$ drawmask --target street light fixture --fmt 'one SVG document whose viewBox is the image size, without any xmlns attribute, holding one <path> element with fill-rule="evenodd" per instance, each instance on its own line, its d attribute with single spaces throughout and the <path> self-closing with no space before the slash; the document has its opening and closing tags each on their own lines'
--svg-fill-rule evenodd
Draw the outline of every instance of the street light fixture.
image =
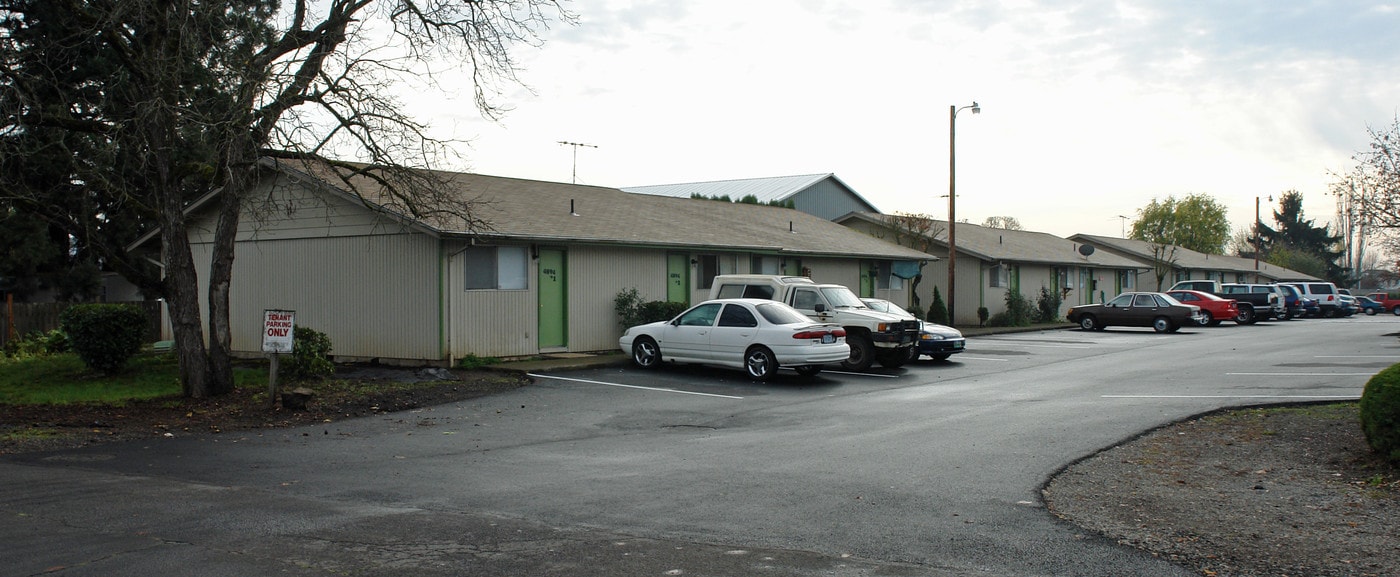
<svg viewBox="0 0 1400 577">
<path fill-rule="evenodd" d="M 981 110 L 979 105 L 975 100 L 971 105 L 960 107 L 950 105 L 949 186 L 948 249 L 948 267 L 947 307 L 949 326 L 955 326 L 955 273 L 956 251 L 955 228 L 956 217 L 955 210 L 956 189 L 955 130 L 955 124 L 957 113 L 962 110 L 970 108 L 973 114 L 979 114 Z"/>
</svg>

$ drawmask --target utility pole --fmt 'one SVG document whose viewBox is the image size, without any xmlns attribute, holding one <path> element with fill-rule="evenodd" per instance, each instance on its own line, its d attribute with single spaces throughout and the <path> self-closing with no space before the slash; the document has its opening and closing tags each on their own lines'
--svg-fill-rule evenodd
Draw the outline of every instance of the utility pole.
<svg viewBox="0 0 1400 577">
<path fill-rule="evenodd" d="M 558 144 L 570 146 L 573 148 L 573 163 L 572 178 L 571 182 L 575 184 L 577 183 L 577 152 L 579 147 L 599 148 L 595 145 L 564 141 L 558 141 Z"/>
</svg>

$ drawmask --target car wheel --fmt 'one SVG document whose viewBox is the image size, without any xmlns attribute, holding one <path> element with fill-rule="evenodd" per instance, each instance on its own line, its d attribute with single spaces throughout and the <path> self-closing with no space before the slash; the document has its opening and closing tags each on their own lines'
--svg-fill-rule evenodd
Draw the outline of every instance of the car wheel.
<svg viewBox="0 0 1400 577">
<path fill-rule="evenodd" d="M 1170 332 L 1174 329 L 1174 325 L 1168 317 L 1160 316 L 1153 319 L 1152 328 L 1158 333 L 1165 333 Z"/>
<path fill-rule="evenodd" d="M 873 344 L 866 335 L 858 335 L 853 338 L 848 332 L 847 342 L 850 348 L 850 356 L 840 364 L 843 368 L 853 371 L 863 371 L 869 368 L 875 361 L 875 353 Z"/>
<path fill-rule="evenodd" d="M 1252 308 L 1240 308 L 1238 314 L 1235 319 L 1237 324 L 1246 325 L 1256 324 L 1257 318 Z"/>
<path fill-rule="evenodd" d="M 747 352 L 745 356 L 745 366 L 748 373 L 751 378 L 758 381 L 768 381 L 777 370 L 777 362 L 771 351 L 763 347 L 754 347 Z"/>
<path fill-rule="evenodd" d="M 907 361 L 912 362 L 916 361 L 920 358 L 921 354 L 919 347 L 917 345 L 909 347 L 909 353 Z"/>
<path fill-rule="evenodd" d="M 650 369 L 655 367 L 659 364 L 661 357 L 659 346 L 652 338 L 643 336 L 636 339 L 633 344 L 632 349 L 632 361 L 639 367 L 645 369 Z"/>
<path fill-rule="evenodd" d="M 947 361 L 951 357 L 951 353 L 940 353 L 931 356 L 936 361 L 940 362 Z"/>
<path fill-rule="evenodd" d="M 1323 318 L 1335 318 L 1338 314 L 1338 310 L 1335 308 L 1329 308 L 1323 310 L 1322 314 Z"/>
<path fill-rule="evenodd" d="M 895 350 L 877 354 L 880 364 L 884 367 L 894 369 L 899 368 L 906 364 L 911 358 L 909 353 L 897 349 Z"/>
<path fill-rule="evenodd" d="M 795 367 L 796 372 L 801 376 L 806 377 L 812 377 L 818 374 L 823 368 L 819 365 L 805 365 L 803 366 Z"/>
<path fill-rule="evenodd" d="M 1392 310 L 1392 313 L 1396 316 L 1400 316 L 1400 305 L 1396 305 Z"/>
<path fill-rule="evenodd" d="M 1201 315 L 1200 321 L 1197 323 L 1201 326 L 1214 326 L 1214 324 L 1219 324 L 1214 319 L 1212 314 L 1208 311 L 1202 310 Z"/>
<path fill-rule="evenodd" d="M 1096 317 L 1092 315 L 1083 315 L 1079 320 L 1079 325 L 1081 329 L 1087 331 L 1101 329 L 1098 325 Z"/>
</svg>

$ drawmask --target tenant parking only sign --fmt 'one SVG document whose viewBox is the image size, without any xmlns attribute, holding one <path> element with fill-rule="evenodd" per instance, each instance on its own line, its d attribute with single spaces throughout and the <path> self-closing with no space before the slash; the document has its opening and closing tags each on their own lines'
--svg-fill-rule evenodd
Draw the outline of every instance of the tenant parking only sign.
<svg viewBox="0 0 1400 577">
<path fill-rule="evenodd" d="M 262 347 L 263 353 L 290 353 L 293 347 L 294 321 L 295 311 L 285 310 L 265 310 Z"/>
</svg>

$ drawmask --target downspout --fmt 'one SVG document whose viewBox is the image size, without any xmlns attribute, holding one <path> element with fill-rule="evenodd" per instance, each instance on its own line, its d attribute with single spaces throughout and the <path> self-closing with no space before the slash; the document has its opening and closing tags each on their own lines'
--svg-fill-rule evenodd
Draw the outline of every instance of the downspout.
<svg viewBox="0 0 1400 577">
<path fill-rule="evenodd" d="M 445 280 L 445 263 L 447 258 L 445 248 L 446 239 L 439 237 L 438 279 L 439 339 L 440 358 L 446 357 L 449 369 L 456 363 L 452 355 L 452 325 L 450 321 L 451 307 L 446 297 L 448 292 L 444 286 Z"/>
</svg>

